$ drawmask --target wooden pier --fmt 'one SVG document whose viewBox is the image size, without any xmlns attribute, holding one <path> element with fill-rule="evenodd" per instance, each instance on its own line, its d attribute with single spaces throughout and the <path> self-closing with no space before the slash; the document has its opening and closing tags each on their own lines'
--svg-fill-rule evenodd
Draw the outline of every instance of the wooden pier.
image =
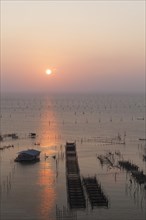
<svg viewBox="0 0 146 220">
<path fill-rule="evenodd" d="M 6 150 L 4 149 L 14 148 L 14 145 L 6 145 L 1 147 L 0 146 L 0 150 Z"/>
<path fill-rule="evenodd" d="M 87 178 L 83 178 L 83 180 L 87 193 L 92 208 L 99 206 L 109 207 L 108 206 L 108 200 L 104 193 L 103 192 L 100 185 L 97 181 L 96 177 L 85 177 Z"/>
<path fill-rule="evenodd" d="M 120 167 L 121 167 L 126 170 L 129 171 L 138 171 L 139 167 L 137 165 L 130 163 L 132 162 L 126 161 L 119 161 L 119 163 Z"/>
<path fill-rule="evenodd" d="M 134 164 L 130 163 L 132 162 L 126 161 L 119 161 L 119 165 L 124 169 L 129 172 L 131 172 L 132 177 L 133 177 L 138 184 L 145 184 L 146 182 L 146 175 L 142 172 L 144 171 L 140 171 L 138 166 Z"/>
<path fill-rule="evenodd" d="M 77 209 L 86 208 L 86 202 L 83 189 L 82 183 L 81 181 L 79 168 L 77 155 L 76 148 L 76 144 L 74 143 L 66 143 L 65 149 L 66 151 L 66 170 L 67 188 L 68 202 L 71 209 Z"/>
<path fill-rule="evenodd" d="M 132 176 L 136 181 L 138 184 L 145 184 L 146 182 L 146 175 L 142 172 L 144 171 L 131 171 Z"/>
</svg>

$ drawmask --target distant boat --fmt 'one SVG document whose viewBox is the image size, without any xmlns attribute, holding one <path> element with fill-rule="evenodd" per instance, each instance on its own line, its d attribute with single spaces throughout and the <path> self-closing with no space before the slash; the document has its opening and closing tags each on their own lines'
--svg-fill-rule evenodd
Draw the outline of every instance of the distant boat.
<svg viewBox="0 0 146 220">
<path fill-rule="evenodd" d="M 3 138 L 0 134 L 0 141 L 3 141 Z"/>
<path fill-rule="evenodd" d="M 40 151 L 32 149 L 28 149 L 30 150 L 27 150 L 19 152 L 17 158 L 13 161 L 18 162 L 26 162 L 39 161 L 40 159 Z"/>
<path fill-rule="evenodd" d="M 11 135 L 12 139 L 18 139 L 18 135 L 14 133 Z"/>
<path fill-rule="evenodd" d="M 144 117 L 138 117 L 137 120 L 144 120 Z"/>
<path fill-rule="evenodd" d="M 146 138 L 139 138 L 140 141 L 146 141 Z"/>
<path fill-rule="evenodd" d="M 146 155 L 143 155 L 143 160 L 146 161 Z"/>
<path fill-rule="evenodd" d="M 30 132 L 29 137 L 34 138 L 36 138 L 36 133 L 31 133 Z"/>
</svg>

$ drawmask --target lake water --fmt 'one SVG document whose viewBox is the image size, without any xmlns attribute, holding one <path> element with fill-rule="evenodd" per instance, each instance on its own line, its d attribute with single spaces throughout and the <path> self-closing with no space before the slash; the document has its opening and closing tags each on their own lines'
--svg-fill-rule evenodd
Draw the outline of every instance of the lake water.
<svg viewBox="0 0 146 220">
<path fill-rule="evenodd" d="M 132 163 L 138 165 L 140 170 L 146 174 L 146 162 L 142 159 L 146 152 L 146 141 L 138 139 L 145 139 L 145 102 L 144 95 L 103 95 L 90 94 L 86 95 L 56 95 L 52 96 L 42 95 L 10 95 L 2 96 L 1 103 L 1 132 L 4 141 L 0 141 L 0 147 L 14 145 L 14 147 L 6 148 L 0 151 L 0 184 L 1 195 L 0 193 L 1 211 L 0 216 L 2 220 L 48 220 L 66 219 L 93 220 L 97 219 L 102 220 L 144 220 L 146 216 L 146 191 L 143 184 L 139 185 L 131 176 L 131 173 L 121 169 L 117 166 L 119 160 L 128 160 Z M 76 145 L 81 178 L 95 175 L 109 201 L 109 207 L 97 207 L 91 208 L 90 202 L 86 193 L 86 208 L 73 210 L 69 208 L 66 183 L 66 168 L 65 147 L 66 141 L 71 142 L 76 142 Z M 36 149 L 41 151 L 40 161 L 32 164 L 23 164 L 14 162 L 18 152 L 27 149 Z M 115 163 L 112 167 L 107 163 L 102 165 L 97 157 L 100 155 L 108 156 Z M 14 133 L 18 134 L 18 139 L 13 139 L 4 135 Z M 35 139 L 29 137 L 30 132 L 35 132 L 37 135 Z M 52 158 L 55 154 L 56 159 Z M 46 159 L 45 155 L 49 156 Z"/>
</svg>

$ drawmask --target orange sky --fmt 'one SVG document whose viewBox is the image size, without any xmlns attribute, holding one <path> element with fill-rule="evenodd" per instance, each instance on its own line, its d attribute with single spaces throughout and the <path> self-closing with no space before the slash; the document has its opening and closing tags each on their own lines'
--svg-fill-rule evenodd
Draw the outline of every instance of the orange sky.
<svg viewBox="0 0 146 220">
<path fill-rule="evenodd" d="M 118 92 L 122 91 L 133 92 L 143 92 L 145 87 L 144 83 L 145 73 L 145 10 L 145 1 L 56 1 L 1 1 L 1 85 L 2 91 L 13 92 L 97 92 Z M 44 71 L 48 68 L 53 68 L 54 70 L 52 75 L 47 76 Z"/>
</svg>

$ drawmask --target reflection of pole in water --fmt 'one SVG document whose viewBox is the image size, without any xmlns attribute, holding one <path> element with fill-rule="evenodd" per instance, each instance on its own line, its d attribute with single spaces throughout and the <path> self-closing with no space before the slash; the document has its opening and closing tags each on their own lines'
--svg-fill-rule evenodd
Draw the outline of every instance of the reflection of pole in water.
<svg viewBox="0 0 146 220">
<path fill-rule="evenodd" d="M 11 190 L 12 186 L 12 179 L 14 175 L 15 171 L 15 164 L 12 168 L 12 169 L 6 177 L 6 179 L 0 182 L 0 193 L 4 192 L 2 193 L 6 192 L 8 195 Z"/>
<path fill-rule="evenodd" d="M 117 173 L 115 173 L 115 182 L 117 182 Z"/>
<path fill-rule="evenodd" d="M 56 178 L 58 178 L 58 160 L 59 159 L 55 158 L 56 162 Z"/>
<path fill-rule="evenodd" d="M 56 207 L 56 220 L 77 220 L 77 213 L 74 211 L 68 210 L 64 205 L 62 209 L 58 208 L 57 204 Z"/>
<path fill-rule="evenodd" d="M 145 199 L 146 199 L 144 195 L 145 191 L 144 186 L 141 186 L 133 180 L 130 179 L 128 182 L 127 184 L 126 182 L 125 188 L 125 192 L 127 196 L 129 195 L 134 201 L 134 202 L 137 206 L 139 208 L 142 210 L 143 210 L 143 203 L 145 203 Z"/>
</svg>

